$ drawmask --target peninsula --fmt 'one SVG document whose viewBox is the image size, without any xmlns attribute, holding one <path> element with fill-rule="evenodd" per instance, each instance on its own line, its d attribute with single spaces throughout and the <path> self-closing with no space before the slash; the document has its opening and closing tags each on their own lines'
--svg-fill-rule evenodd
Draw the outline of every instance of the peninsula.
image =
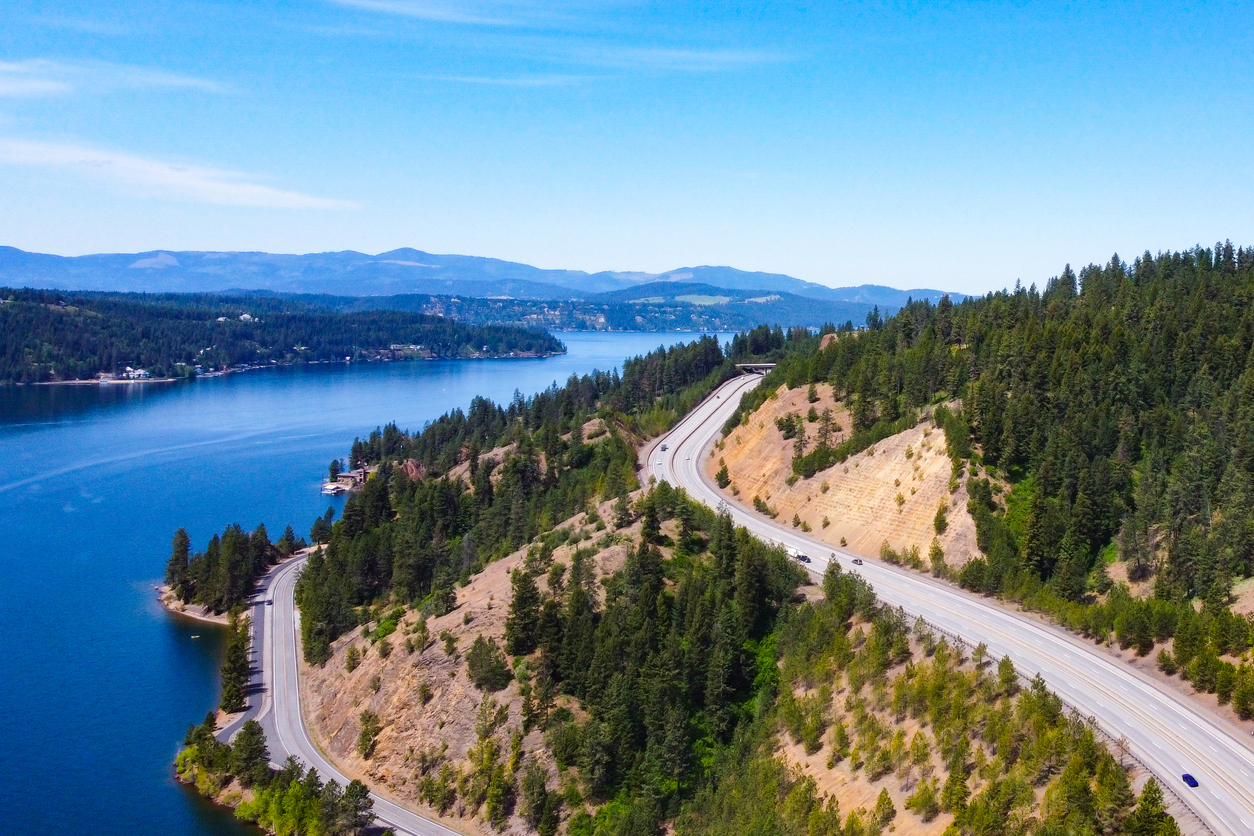
<svg viewBox="0 0 1254 836">
<path fill-rule="evenodd" d="M 0 383 L 166 380 L 301 363 L 375 362 L 414 359 L 436 360 L 545 357 L 565 352 L 562 342 L 545 332 L 511 325 L 467 325 L 436 315 L 390 310 L 339 312 L 314 305 L 262 295 L 135 294 L 0 289 L 0 331 L 10 336 L 0 354 Z"/>
</svg>

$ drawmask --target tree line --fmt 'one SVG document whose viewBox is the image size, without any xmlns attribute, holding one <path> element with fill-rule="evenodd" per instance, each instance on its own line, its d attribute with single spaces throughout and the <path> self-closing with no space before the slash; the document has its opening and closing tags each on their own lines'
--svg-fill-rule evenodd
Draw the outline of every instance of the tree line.
<svg viewBox="0 0 1254 836">
<path fill-rule="evenodd" d="M 329 361 L 391 357 L 390 345 L 423 346 L 419 356 L 452 359 L 470 356 L 547 355 L 565 352 L 564 346 L 547 332 L 508 325 L 469 325 L 438 316 L 410 312 L 378 310 L 343 313 L 303 301 L 267 295 L 152 294 L 0 289 L 0 382 L 36 382 L 91 379 L 100 373 L 121 374 L 127 366 L 148 371 L 154 377 L 191 376 L 199 364 L 205 371 L 241 365 Z"/>
<path fill-rule="evenodd" d="M 202 605 L 214 613 L 224 613 L 245 605 L 252 593 L 256 580 L 273 565 L 308 544 L 302 539 L 297 537 L 289 524 L 276 544 L 271 542 L 263 523 L 249 535 L 237 524 L 231 524 L 221 535 L 215 534 L 210 540 L 204 552 L 191 554 L 190 539 L 185 529 L 180 528 L 173 537 L 171 557 L 167 560 L 164 578 L 166 583 L 182 602 Z"/>
</svg>

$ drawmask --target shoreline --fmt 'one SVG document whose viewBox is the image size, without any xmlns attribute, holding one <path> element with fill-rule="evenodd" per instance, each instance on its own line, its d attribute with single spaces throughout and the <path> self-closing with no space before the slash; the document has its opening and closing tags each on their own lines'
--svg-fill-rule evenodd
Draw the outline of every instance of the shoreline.
<svg viewBox="0 0 1254 836">
<path fill-rule="evenodd" d="M 168 613 L 201 622 L 213 624 L 222 627 L 228 626 L 229 622 L 227 614 L 216 615 L 210 612 L 201 605 L 191 604 L 184 604 L 178 600 L 169 586 L 165 584 L 154 586 L 154 590 L 158 592 L 158 602 Z"/>
<path fill-rule="evenodd" d="M 147 379 L 125 379 L 121 380 L 113 379 L 68 380 L 62 381 L 40 381 L 32 383 L 15 383 L 11 385 L 22 386 L 28 385 L 35 386 L 80 385 L 94 385 L 99 386 L 163 384 L 180 382 L 181 378 L 149 378 Z"/>
<path fill-rule="evenodd" d="M 184 378 L 159 378 L 124 380 L 109 379 L 61 380 L 28 382 L 10 381 L 0 381 L 0 386 L 14 386 L 18 387 L 33 386 L 47 387 L 64 386 L 98 386 L 164 384 L 195 381 L 199 379 L 215 378 L 240 373 L 277 368 L 322 365 L 346 365 L 422 361 L 427 362 L 450 362 L 496 360 L 533 360 L 561 356 L 567 352 L 514 352 L 498 355 L 476 355 L 465 357 L 423 357 L 392 359 L 375 359 L 363 358 L 351 361 L 337 360 L 319 360 L 252 365 L 240 368 L 210 371 Z"/>
</svg>

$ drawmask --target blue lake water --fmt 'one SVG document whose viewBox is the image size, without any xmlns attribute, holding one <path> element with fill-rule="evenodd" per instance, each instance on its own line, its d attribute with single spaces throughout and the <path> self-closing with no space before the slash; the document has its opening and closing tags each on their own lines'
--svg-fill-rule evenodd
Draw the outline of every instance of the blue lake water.
<svg viewBox="0 0 1254 836">
<path fill-rule="evenodd" d="M 215 705 L 222 636 L 211 626 L 169 616 L 156 604 L 155 593 L 176 528 L 186 527 L 197 550 L 232 521 L 249 530 L 264 522 L 274 540 L 289 522 L 305 536 L 314 517 L 333 504 L 317 490 L 332 457 L 346 456 L 352 439 L 392 420 L 411 430 L 480 394 L 505 403 L 517 388 L 526 395 L 590 370 L 620 368 L 624 358 L 695 335 L 560 333 L 570 353 L 545 360 L 518 360 L 317 366 L 263 370 L 186 384 L 106 387 L 0 387 L 0 533 L 0 667 L 0 834 L 256 834 L 173 782 L 171 763 L 186 727 Z"/>
</svg>

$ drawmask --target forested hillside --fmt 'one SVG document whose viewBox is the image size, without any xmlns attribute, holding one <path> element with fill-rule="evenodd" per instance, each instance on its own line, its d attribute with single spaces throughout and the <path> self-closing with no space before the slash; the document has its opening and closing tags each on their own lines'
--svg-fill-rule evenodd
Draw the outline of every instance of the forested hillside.
<svg viewBox="0 0 1254 836">
<path fill-rule="evenodd" d="M 496 829 L 547 834 L 657 836 L 670 821 L 675 833 L 724 833 L 756 821 L 762 833 L 869 836 L 910 815 L 914 832 L 1084 832 L 1170 834 L 1178 832 L 1152 782 L 1136 800 L 1128 772 L 1038 683 L 1022 692 L 1012 667 L 989 672 L 981 651 L 969 657 L 878 605 L 868 584 L 832 569 L 820 590 L 797 594 L 805 575 L 783 553 L 664 484 L 642 491 L 635 471 L 637 442 L 672 423 L 734 370 L 733 358 L 768 357 L 783 361 L 782 373 L 812 368 L 819 336 L 764 328 L 736 338 L 728 354 L 711 338 L 629 360 L 621 375 L 594 373 L 503 407 L 481 399 L 411 435 L 391 425 L 352 445 L 353 463 L 380 466 L 334 524 L 320 517 L 310 537 L 325 544 L 311 556 L 297 586 L 305 659 L 357 677 L 323 680 L 353 684 L 351 725 L 357 770 L 442 814 L 480 818 Z M 212 581 L 233 570 L 250 578 L 278 551 L 264 536 L 231 529 L 198 556 L 177 538 L 171 572 L 228 604 L 238 585 Z M 389 737 L 408 713 L 445 717 L 463 679 L 477 688 L 472 744 Z M 466 597 L 504 558 L 512 568 L 506 594 Z M 820 788 L 831 776 L 878 799 L 841 810 L 842 789 Z M 818 780 L 780 746 L 827 761 Z M 603 573 L 605 551 L 619 549 L 626 558 Z M 380 739 L 389 740 L 385 764 L 372 765 Z M 399 688 L 401 677 L 422 673 L 420 686 Z M 261 820 L 257 811 L 248 801 L 240 813 Z M 296 790 L 279 781 L 276 798 Z"/>
<path fill-rule="evenodd" d="M 1234 582 L 1254 571 L 1254 252 L 1225 243 L 1209 249 L 1141 256 L 1129 264 L 1118 258 L 1074 272 L 1068 267 L 1041 290 L 1019 287 L 961 303 L 916 303 L 860 332 L 841 336 L 820 352 L 785 359 L 772 378 L 795 386 L 827 380 L 850 407 L 853 436 L 837 448 L 802 440 L 792 468 L 803 478 L 913 423 L 926 405 L 957 399 L 961 408 L 936 410 L 936 422 L 944 426 L 954 461 L 954 484 L 965 478 L 983 556 L 967 563 L 958 580 L 969 589 L 1018 598 L 1056 614 L 1073 627 L 1102 640 L 1114 633 L 1121 644 L 1143 653 L 1174 637 L 1173 650 L 1159 659 L 1166 672 L 1182 671 L 1201 689 L 1235 699 L 1243 716 L 1254 711 L 1254 672 L 1238 658 L 1249 646 L 1254 627 L 1227 611 Z M 1146 602 L 1111 587 L 1112 560 L 1131 582 L 1146 582 L 1154 597 Z M 1199 616 L 1188 603 L 1198 598 L 1206 605 Z M 759 394 L 745 401 L 741 416 L 755 405 Z"/>
<path fill-rule="evenodd" d="M 391 593 L 406 601 L 448 601 L 454 585 L 585 507 L 595 497 L 622 497 L 637 487 L 635 440 L 665 428 L 736 370 L 713 337 L 625 361 L 622 374 L 595 372 L 503 407 L 478 397 L 466 413 L 456 409 L 412 436 L 391 425 L 352 445 L 352 463 L 381 463 L 381 469 L 347 505 L 324 554 L 312 559 L 298 589 L 306 656 L 313 662 L 323 659 L 330 641 L 357 624 L 354 608 Z M 583 439 L 582 426 L 596 414 L 605 421 L 610 431 L 596 439 Z M 467 480 L 440 478 L 463 462 L 469 465 Z M 426 477 L 415 481 L 405 476 L 400 465 L 409 462 Z M 481 452 L 507 447 L 504 457 L 479 459 Z"/>
<path fill-rule="evenodd" d="M 154 377 L 188 376 L 200 365 L 205 371 L 244 364 L 290 363 L 355 359 L 447 358 L 548 355 L 565 351 L 560 342 L 547 333 L 514 326 L 466 325 L 437 316 L 393 311 L 340 313 L 311 304 L 264 296 L 104 294 L 0 289 L 0 382 L 36 382 L 90 379 L 100 373 L 121 374 L 126 367 L 144 370 Z"/>
</svg>

